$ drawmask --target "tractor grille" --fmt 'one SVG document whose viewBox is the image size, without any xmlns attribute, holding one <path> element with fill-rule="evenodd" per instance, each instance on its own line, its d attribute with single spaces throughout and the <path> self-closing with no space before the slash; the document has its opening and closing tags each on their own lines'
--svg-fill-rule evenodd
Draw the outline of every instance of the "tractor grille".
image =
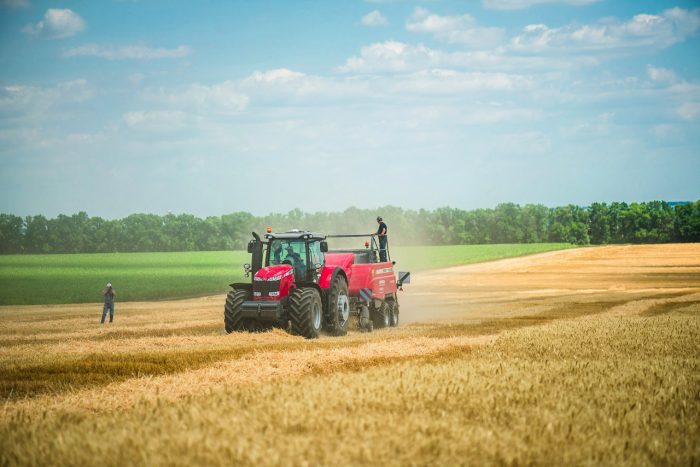
<svg viewBox="0 0 700 467">
<path fill-rule="evenodd" d="M 276 292 L 278 297 L 280 289 L 280 279 L 275 281 L 254 281 L 253 289 L 255 298 L 259 298 L 270 297 L 270 294 Z"/>
</svg>

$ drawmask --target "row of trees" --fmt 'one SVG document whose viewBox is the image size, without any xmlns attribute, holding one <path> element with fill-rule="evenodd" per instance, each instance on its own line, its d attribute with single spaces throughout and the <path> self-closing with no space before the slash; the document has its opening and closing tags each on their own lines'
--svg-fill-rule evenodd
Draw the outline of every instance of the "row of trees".
<svg viewBox="0 0 700 467">
<path fill-rule="evenodd" d="M 464 210 L 446 207 L 433 210 L 406 210 L 391 206 L 371 210 L 350 208 L 338 213 L 305 213 L 297 209 L 286 213 L 257 217 L 243 211 L 216 217 L 199 218 L 189 214 L 174 215 L 134 214 L 122 219 L 108 220 L 98 217 L 90 217 L 84 212 L 49 219 L 41 215 L 22 217 L 0 213 L 0 253 L 70 253 L 221 250 L 244 249 L 252 231 L 262 232 L 269 225 L 277 231 L 299 228 L 329 233 L 369 233 L 376 229 L 375 217 L 380 213 L 388 224 L 391 241 L 393 245 L 566 242 L 578 244 L 700 242 L 700 200 L 692 203 L 671 205 L 661 201 L 642 203 L 594 203 L 590 207 L 568 206 L 550 208 L 540 205 L 499 204 L 495 209 Z"/>
</svg>

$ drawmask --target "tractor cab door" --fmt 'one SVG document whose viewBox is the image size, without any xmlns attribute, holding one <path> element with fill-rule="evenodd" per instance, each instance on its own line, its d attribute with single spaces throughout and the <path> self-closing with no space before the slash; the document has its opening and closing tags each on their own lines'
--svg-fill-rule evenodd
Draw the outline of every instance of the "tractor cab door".
<svg viewBox="0 0 700 467">
<path fill-rule="evenodd" d="M 320 240 L 313 240 L 309 242 L 309 261 L 310 267 L 315 270 L 325 265 L 325 254 L 321 245 L 322 241 Z"/>
<path fill-rule="evenodd" d="M 294 271 L 295 281 L 306 281 L 308 258 L 306 242 L 304 239 L 271 239 L 268 249 L 267 265 L 274 265 L 287 264 L 291 265 Z"/>
</svg>

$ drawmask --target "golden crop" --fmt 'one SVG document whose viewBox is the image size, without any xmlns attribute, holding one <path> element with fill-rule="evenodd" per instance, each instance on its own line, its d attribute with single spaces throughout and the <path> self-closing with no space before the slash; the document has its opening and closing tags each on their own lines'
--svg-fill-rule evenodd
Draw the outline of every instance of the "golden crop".
<svg viewBox="0 0 700 467">
<path fill-rule="evenodd" d="M 456 306 L 469 311 L 459 320 L 415 323 L 367 334 L 352 331 L 347 337 L 308 341 L 277 331 L 259 334 L 222 334 L 220 297 L 153 304 L 120 304 L 113 327 L 99 326 L 99 309 L 85 305 L 44 310 L 0 309 L 0 389 L 4 399 L 0 413 L 0 465 L 170 464 L 181 465 L 445 465 L 518 464 L 697 465 L 700 461 L 700 288 L 668 279 L 663 288 L 651 289 L 646 270 L 636 282 L 626 278 L 625 290 L 607 289 L 592 293 L 590 285 L 555 284 L 537 268 L 527 273 L 548 285 L 522 297 L 522 272 L 509 279 L 501 269 L 492 274 L 481 270 L 479 289 Z"/>
</svg>

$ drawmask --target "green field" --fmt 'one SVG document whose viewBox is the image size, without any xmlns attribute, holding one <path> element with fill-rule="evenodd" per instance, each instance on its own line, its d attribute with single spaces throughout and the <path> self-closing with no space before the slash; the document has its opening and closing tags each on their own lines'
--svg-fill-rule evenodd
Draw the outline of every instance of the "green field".
<svg viewBox="0 0 700 467">
<path fill-rule="evenodd" d="M 231 282 L 244 280 L 242 265 L 251 259 L 245 251 L 219 251 L 210 252 L 136 253 L 45 255 L 16 255 L 0 256 L 0 305 L 84 303 L 101 302 L 101 292 L 106 282 L 112 281 L 120 301 L 163 300 L 223 293 Z M 397 261 L 397 268 L 404 271 L 417 271 L 506 258 L 572 247 L 567 244 L 514 244 L 510 245 L 473 245 L 393 248 L 391 258 Z"/>
</svg>

